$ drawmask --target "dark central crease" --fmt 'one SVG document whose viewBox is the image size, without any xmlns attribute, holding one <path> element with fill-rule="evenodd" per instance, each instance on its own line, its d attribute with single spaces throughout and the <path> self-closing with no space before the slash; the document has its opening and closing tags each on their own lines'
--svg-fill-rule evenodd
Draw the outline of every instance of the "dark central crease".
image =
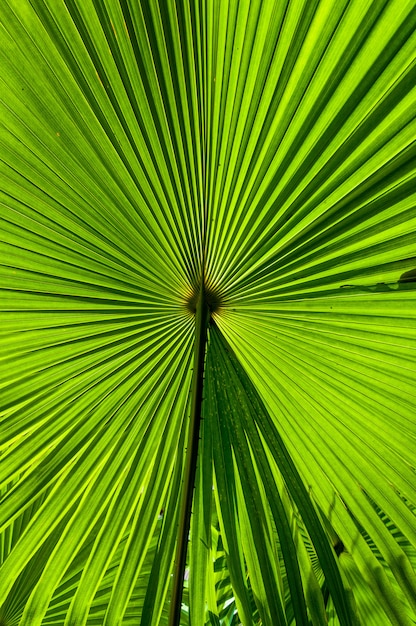
<svg viewBox="0 0 416 626">
<path fill-rule="evenodd" d="M 177 541 L 169 618 L 169 626 L 179 626 L 180 622 L 183 588 L 189 533 L 199 445 L 203 392 L 203 385 L 208 323 L 210 318 L 210 309 L 208 304 L 207 291 L 204 283 L 205 277 L 202 269 L 200 286 L 196 297 L 195 308 L 195 329 L 194 362 L 191 392 L 191 405 L 187 448 L 186 453 L 183 483 L 180 505 Z"/>
<path fill-rule="evenodd" d="M 204 285 L 204 297 L 206 301 L 207 306 L 211 314 L 219 311 L 223 304 L 223 299 L 220 293 L 216 290 Z M 198 303 L 200 298 L 200 286 L 198 286 L 187 299 L 185 305 L 189 312 L 196 315 Z"/>
</svg>

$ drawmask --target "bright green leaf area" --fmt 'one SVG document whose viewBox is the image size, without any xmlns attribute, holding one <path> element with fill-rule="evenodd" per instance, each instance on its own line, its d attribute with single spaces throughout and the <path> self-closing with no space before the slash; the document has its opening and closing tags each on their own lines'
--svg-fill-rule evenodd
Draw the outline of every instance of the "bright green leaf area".
<svg viewBox="0 0 416 626">
<path fill-rule="evenodd" d="M 416 10 L 411 0 L 0 0 L 0 626 L 413 626 L 416 622 Z M 189 532 L 185 522 L 183 501 L 193 498 Z M 174 600 L 173 577 L 183 580 L 182 600 Z M 195 320 L 204 306 L 209 312 L 203 334 Z M 197 450 L 196 474 L 188 473 L 191 450 Z M 177 546 L 185 545 L 184 571 L 177 562 Z M 204 371 L 201 400 L 195 381 Z"/>
</svg>

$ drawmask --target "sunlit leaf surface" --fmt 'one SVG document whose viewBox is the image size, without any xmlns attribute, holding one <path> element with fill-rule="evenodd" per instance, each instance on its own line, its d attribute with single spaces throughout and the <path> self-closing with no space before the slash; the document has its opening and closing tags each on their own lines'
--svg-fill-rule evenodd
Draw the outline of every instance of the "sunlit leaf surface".
<svg viewBox="0 0 416 626">
<path fill-rule="evenodd" d="M 416 237 L 416 52 L 416 9 L 413 0 L 0 0 L 0 332 L 1 340 L 0 425 L 0 626 L 151 626 L 167 624 L 189 420 L 197 289 L 202 271 L 212 312 L 208 336 L 202 426 L 181 617 L 182 626 L 325 626 L 410 626 L 416 623 Z"/>
</svg>

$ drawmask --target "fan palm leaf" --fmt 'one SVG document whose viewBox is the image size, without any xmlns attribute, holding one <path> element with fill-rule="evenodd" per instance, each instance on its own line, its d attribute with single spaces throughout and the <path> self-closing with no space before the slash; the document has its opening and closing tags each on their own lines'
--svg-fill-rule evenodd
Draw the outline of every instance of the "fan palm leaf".
<svg viewBox="0 0 416 626">
<path fill-rule="evenodd" d="M 415 77 L 416 11 L 412 0 L 261 0 L 185 2 L 150 0 L 0 0 L 0 39 L 1 391 L 0 624 L 11 626 L 174 625 L 329 625 L 409 626 L 416 622 L 416 457 L 415 386 L 416 340 Z"/>
</svg>

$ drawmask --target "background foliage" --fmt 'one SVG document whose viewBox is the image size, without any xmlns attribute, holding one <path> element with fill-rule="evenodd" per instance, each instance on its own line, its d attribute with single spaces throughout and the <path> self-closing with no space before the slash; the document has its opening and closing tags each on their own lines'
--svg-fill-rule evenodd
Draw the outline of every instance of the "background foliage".
<svg viewBox="0 0 416 626">
<path fill-rule="evenodd" d="M 0 38 L 1 392 L 0 623 L 6 626 L 166 624 L 188 422 L 194 324 L 187 302 L 194 297 L 202 267 L 220 305 L 209 328 L 203 426 L 181 623 L 214 624 L 409 626 L 416 623 L 415 352 L 416 323 L 415 94 L 416 9 L 412 0 L 177 0 L 0 0 Z"/>
</svg>

